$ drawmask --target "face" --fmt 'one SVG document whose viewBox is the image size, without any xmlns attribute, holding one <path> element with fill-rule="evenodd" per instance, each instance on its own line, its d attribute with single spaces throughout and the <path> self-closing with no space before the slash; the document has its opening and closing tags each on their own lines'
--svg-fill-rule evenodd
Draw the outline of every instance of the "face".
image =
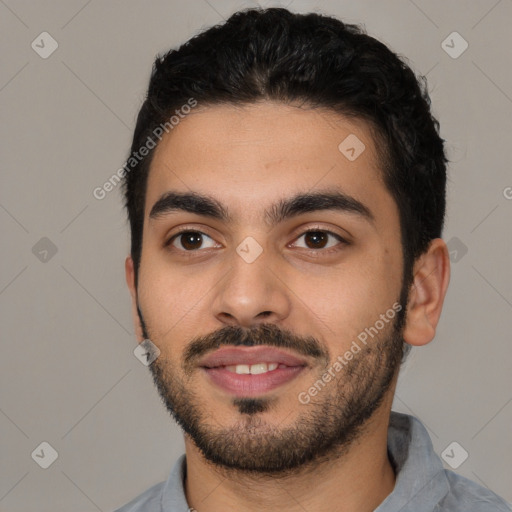
<svg viewBox="0 0 512 512">
<path fill-rule="evenodd" d="M 160 349 L 160 355 L 150 367 L 156 385 L 166 405 L 186 433 L 186 440 L 214 463 L 234 469 L 270 473 L 290 471 L 347 449 L 390 394 L 402 354 L 402 329 L 405 307 L 402 285 L 402 255 L 398 209 L 382 181 L 375 147 L 368 125 L 329 113 L 268 102 L 244 107 L 224 106 L 198 107 L 164 138 L 156 149 L 148 178 L 141 259 L 136 299 L 146 330 L 145 335 Z"/>
</svg>

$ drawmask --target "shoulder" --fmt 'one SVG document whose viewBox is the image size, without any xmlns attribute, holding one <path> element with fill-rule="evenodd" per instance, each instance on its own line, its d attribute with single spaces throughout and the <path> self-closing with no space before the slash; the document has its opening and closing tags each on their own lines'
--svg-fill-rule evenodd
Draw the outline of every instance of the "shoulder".
<svg viewBox="0 0 512 512">
<path fill-rule="evenodd" d="M 449 491 L 437 505 L 436 512 L 508 512 L 512 511 L 511 506 L 495 493 L 483 486 L 450 470 L 444 470 L 445 475 L 449 485 Z"/>
<path fill-rule="evenodd" d="M 161 482 L 148 489 L 128 503 L 113 512 L 142 512 L 140 511 L 149 512 L 160 512 L 161 508 L 161 500 L 162 492 L 165 482 Z"/>
<path fill-rule="evenodd" d="M 388 453 L 397 473 L 397 481 L 394 491 L 383 504 L 381 512 L 396 510 L 404 512 L 424 510 L 435 512 L 512 512 L 510 505 L 495 493 L 483 486 L 449 469 L 445 469 L 441 459 L 434 450 L 429 434 L 419 419 L 412 416 L 391 411 L 388 440 Z"/>
<path fill-rule="evenodd" d="M 184 489 L 184 479 L 186 468 L 186 457 L 183 453 L 175 462 L 167 480 L 154 485 L 115 512 L 145 512 L 180 511 L 188 511 L 189 509 L 186 499 Z"/>
</svg>

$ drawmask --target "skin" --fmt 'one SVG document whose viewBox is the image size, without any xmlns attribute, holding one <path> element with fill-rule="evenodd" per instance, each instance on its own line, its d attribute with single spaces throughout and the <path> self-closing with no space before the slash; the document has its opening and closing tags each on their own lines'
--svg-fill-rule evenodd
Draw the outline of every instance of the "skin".
<svg viewBox="0 0 512 512">
<path fill-rule="evenodd" d="M 233 429 L 249 421 L 234 404 L 230 395 L 212 385 L 199 370 L 185 376 L 181 360 L 191 340 L 229 326 L 249 327 L 268 322 L 303 337 L 314 336 L 333 360 L 348 351 L 353 340 L 392 306 L 400 295 L 403 265 L 398 208 L 380 177 L 379 163 L 369 127 L 363 121 L 346 119 L 330 113 L 265 101 L 256 105 L 237 107 L 225 105 L 194 109 L 157 147 L 148 180 L 142 253 L 137 290 L 134 284 L 133 260 L 126 258 L 126 280 L 132 296 L 133 318 L 139 342 L 144 339 L 137 311 L 138 303 L 153 342 L 160 348 L 159 364 L 167 363 L 198 399 L 198 406 L 213 428 Z M 282 476 L 245 473 L 214 465 L 203 456 L 189 436 L 185 435 L 187 474 L 185 488 L 188 504 L 199 512 L 270 510 L 372 511 L 392 492 L 396 477 L 387 455 L 387 432 L 392 401 L 398 375 L 398 367 L 382 401 L 354 441 L 306 468 Z M 449 280 L 449 255 L 443 239 L 435 239 L 414 265 L 414 281 L 409 293 L 403 338 L 410 345 L 423 346 L 434 338 Z M 296 193 L 337 188 L 370 208 L 375 222 L 370 222 L 353 213 L 321 210 L 290 218 L 269 229 L 262 214 L 273 203 Z M 258 414 L 263 429 L 293 428 L 306 409 L 296 398 L 320 377 L 326 368 L 312 359 L 307 369 L 296 378 L 271 392 L 272 407 Z M 151 207 L 167 190 L 204 193 L 218 200 L 234 216 L 231 224 L 192 213 L 179 211 L 150 220 Z M 202 249 L 186 253 L 178 238 L 171 249 L 163 245 L 181 226 L 207 234 Z M 312 228 L 331 231 L 349 241 L 348 245 L 330 237 L 328 249 L 311 249 L 302 233 Z M 338 144 L 353 133 L 367 146 L 356 160 L 350 161 L 338 151 Z M 246 263 L 235 250 L 247 236 L 253 237 L 264 251 L 253 263 Z M 344 374 L 340 371 L 337 384 L 324 389 L 315 400 L 321 405 L 343 387 Z"/>
</svg>

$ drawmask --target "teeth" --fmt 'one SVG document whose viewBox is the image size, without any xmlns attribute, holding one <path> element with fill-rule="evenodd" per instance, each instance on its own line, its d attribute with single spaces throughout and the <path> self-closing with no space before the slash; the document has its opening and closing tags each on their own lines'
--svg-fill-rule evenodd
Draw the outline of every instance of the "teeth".
<svg viewBox="0 0 512 512">
<path fill-rule="evenodd" d="M 268 367 L 266 363 L 258 363 L 250 366 L 250 373 L 253 374 L 260 374 L 265 373 L 268 371 Z"/>
<path fill-rule="evenodd" d="M 250 366 L 248 365 L 243 364 L 239 365 L 236 365 L 235 368 L 235 372 L 238 374 L 250 374 Z"/>
<path fill-rule="evenodd" d="M 278 363 L 270 363 L 268 364 L 263 362 L 251 365 L 243 364 L 227 366 L 225 368 L 229 371 L 239 374 L 262 374 L 277 369 L 279 365 Z"/>
</svg>

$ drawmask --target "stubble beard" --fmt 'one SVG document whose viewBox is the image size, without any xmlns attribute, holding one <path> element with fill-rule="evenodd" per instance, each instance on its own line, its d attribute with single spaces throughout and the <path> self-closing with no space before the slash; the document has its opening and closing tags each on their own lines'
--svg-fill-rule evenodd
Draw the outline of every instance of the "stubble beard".
<svg viewBox="0 0 512 512">
<path fill-rule="evenodd" d="M 206 459 L 221 469 L 238 472 L 286 476 L 305 472 L 342 455 L 363 434 L 368 421 L 383 402 L 399 369 L 403 351 L 403 328 L 405 312 L 401 310 L 379 335 L 365 345 L 308 404 L 300 403 L 297 396 L 276 397 L 232 398 L 232 404 L 239 417 L 234 424 L 227 426 L 215 422 L 215 406 L 209 403 L 188 384 L 192 375 L 198 378 L 199 367 L 187 373 L 174 362 L 160 357 L 150 365 L 154 383 L 167 409 Z M 273 346 L 293 346 L 293 342 L 273 324 L 261 324 L 258 328 L 245 332 L 245 345 L 260 345 L 265 338 Z M 218 343 L 222 340 L 231 344 L 240 336 L 240 328 L 225 328 L 213 334 Z M 334 360 L 319 348 L 325 357 L 316 374 L 305 386 L 304 392 L 322 376 Z M 285 419 L 295 416 L 292 424 L 287 426 L 270 423 L 263 418 L 274 410 Z M 282 411 L 288 407 L 288 416 Z"/>
</svg>

